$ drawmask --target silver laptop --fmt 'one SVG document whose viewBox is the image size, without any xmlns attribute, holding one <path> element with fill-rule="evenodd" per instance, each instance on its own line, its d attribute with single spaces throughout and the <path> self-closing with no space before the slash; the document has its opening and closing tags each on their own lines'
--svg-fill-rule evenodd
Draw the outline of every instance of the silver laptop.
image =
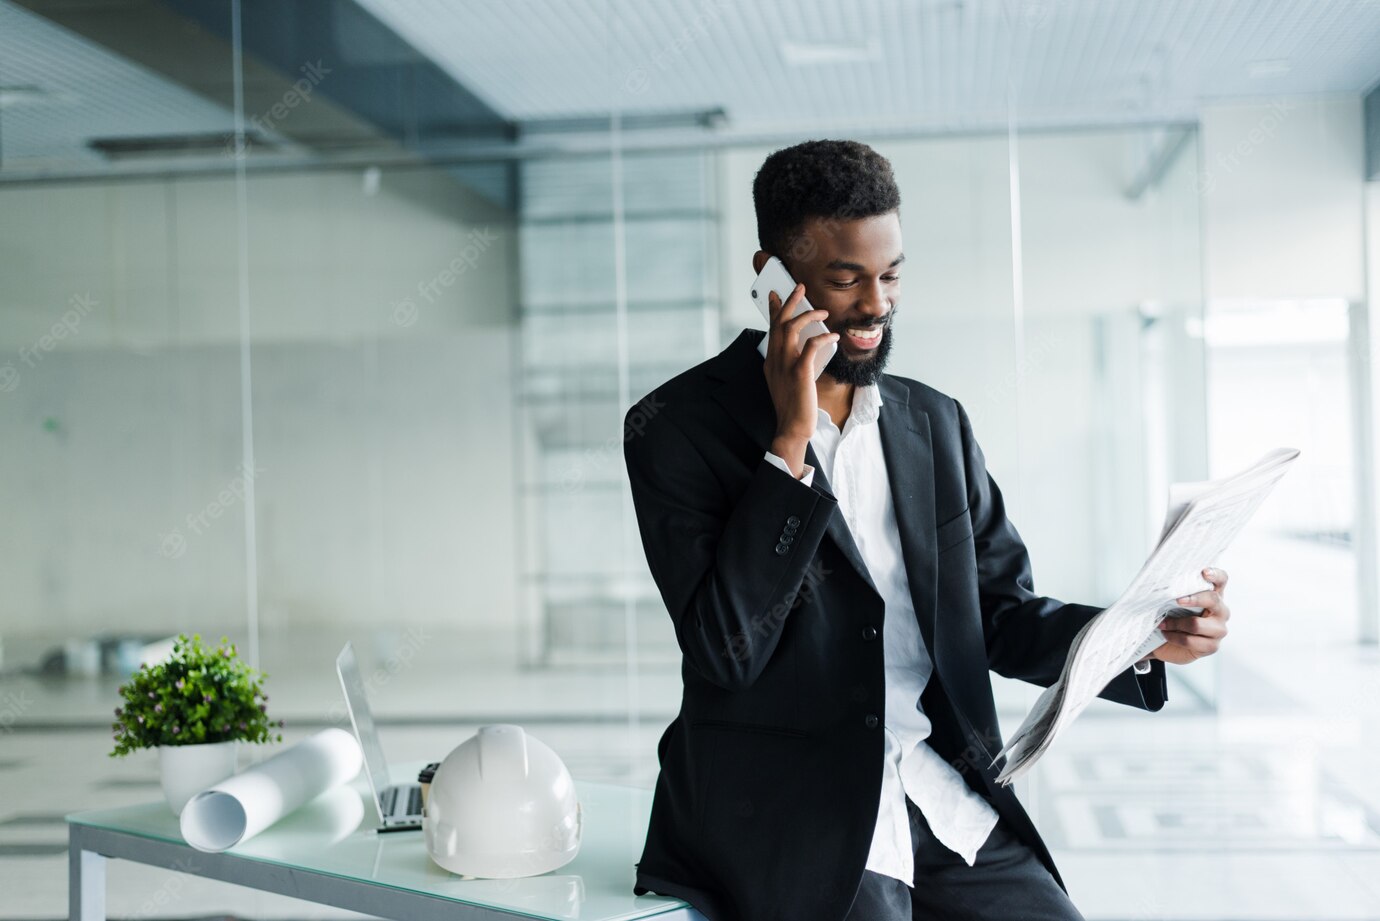
<svg viewBox="0 0 1380 921">
<path fill-rule="evenodd" d="M 337 657 L 336 666 L 353 729 L 363 754 L 364 769 L 378 813 L 380 831 L 397 831 L 422 828 L 422 796 L 420 782 L 392 784 L 389 767 L 374 724 L 366 690 L 351 643 L 347 642 Z"/>
</svg>

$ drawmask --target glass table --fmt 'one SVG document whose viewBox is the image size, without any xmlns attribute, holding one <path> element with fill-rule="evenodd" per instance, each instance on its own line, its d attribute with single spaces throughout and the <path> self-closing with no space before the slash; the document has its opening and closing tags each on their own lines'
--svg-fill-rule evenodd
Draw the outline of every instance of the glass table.
<svg viewBox="0 0 1380 921">
<path fill-rule="evenodd" d="M 703 921 L 703 916 L 678 899 L 654 895 L 633 896 L 634 866 L 643 845 L 651 800 L 649 791 L 604 784 L 576 782 L 583 813 L 582 844 L 576 859 L 552 873 L 512 880 L 467 879 L 446 872 L 429 859 L 421 831 L 379 833 L 366 788 L 359 782 L 327 792 L 250 840 L 222 853 L 204 853 L 191 848 L 181 837 L 178 821 L 164 802 L 68 814 L 70 918 L 74 921 L 105 921 L 105 859 L 124 859 L 391 919 L 507 919 L 515 917 L 609 921 L 656 918 L 660 921 Z M 403 768 L 399 776 L 414 776 L 421 763 Z"/>
</svg>

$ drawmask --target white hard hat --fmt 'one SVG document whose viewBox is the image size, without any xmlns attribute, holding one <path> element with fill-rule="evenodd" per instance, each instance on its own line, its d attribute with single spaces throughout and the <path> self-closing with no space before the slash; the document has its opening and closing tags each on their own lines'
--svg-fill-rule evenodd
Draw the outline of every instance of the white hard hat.
<svg viewBox="0 0 1380 921">
<path fill-rule="evenodd" d="M 516 725 L 500 724 L 481 727 L 476 735 L 455 748 L 441 763 L 432 780 L 422 821 L 429 855 L 440 867 L 460 875 L 488 878 L 510 878 L 542 874 L 563 866 L 577 855 L 581 834 L 581 812 L 570 773 L 556 753 Z"/>
</svg>

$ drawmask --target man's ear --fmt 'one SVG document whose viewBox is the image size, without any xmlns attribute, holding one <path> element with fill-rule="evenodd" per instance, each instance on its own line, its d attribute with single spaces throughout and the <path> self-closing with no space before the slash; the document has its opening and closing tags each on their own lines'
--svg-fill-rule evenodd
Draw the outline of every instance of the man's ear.
<svg viewBox="0 0 1380 921">
<path fill-rule="evenodd" d="M 753 257 L 753 269 L 754 275 L 760 274 L 763 268 L 770 257 L 770 254 L 762 250 L 758 250 Z"/>
</svg>

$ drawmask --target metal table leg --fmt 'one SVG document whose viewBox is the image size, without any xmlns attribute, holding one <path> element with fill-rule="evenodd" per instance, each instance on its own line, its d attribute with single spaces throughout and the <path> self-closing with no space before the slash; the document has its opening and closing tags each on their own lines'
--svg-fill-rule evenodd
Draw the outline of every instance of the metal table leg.
<svg viewBox="0 0 1380 921">
<path fill-rule="evenodd" d="M 106 857 L 94 851 L 84 849 L 81 826 L 69 826 L 69 921 L 106 921 Z"/>
</svg>

